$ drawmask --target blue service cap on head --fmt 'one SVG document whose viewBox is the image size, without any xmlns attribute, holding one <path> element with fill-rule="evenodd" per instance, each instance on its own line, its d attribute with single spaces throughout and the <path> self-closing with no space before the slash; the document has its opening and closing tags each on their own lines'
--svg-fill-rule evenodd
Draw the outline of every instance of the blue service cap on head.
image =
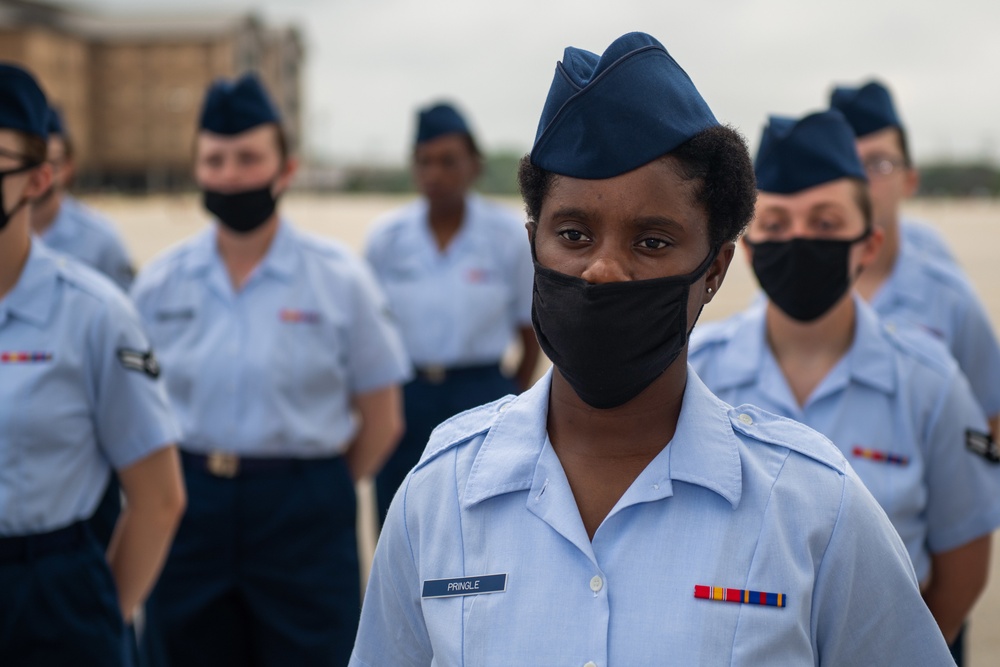
<svg viewBox="0 0 1000 667">
<path fill-rule="evenodd" d="M 199 124 L 200 129 L 223 135 L 233 135 L 241 133 L 263 124 L 280 122 L 280 117 L 266 90 L 256 75 L 249 73 L 232 81 L 218 80 L 211 85 L 206 94 Z"/>
<path fill-rule="evenodd" d="M 51 106 L 48 108 L 47 129 L 49 135 L 64 136 L 65 134 L 65 130 L 61 115 L 57 109 Z"/>
<path fill-rule="evenodd" d="M 569 46 L 559 63 L 543 109 L 530 159 L 533 164 L 548 171 L 576 178 L 595 179 L 609 178 L 628 172 L 668 153 L 697 134 L 719 123 L 686 73 L 655 38 L 645 33 L 633 32 L 616 39 L 601 56 Z"/>
<path fill-rule="evenodd" d="M 896 112 L 890 92 L 884 85 L 876 81 L 872 81 L 860 87 L 836 87 L 831 94 L 830 103 L 831 107 L 840 111 L 847 119 L 857 137 L 862 137 L 866 135 L 889 127 L 902 128 L 902 124 Z"/>
<path fill-rule="evenodd" d="M 460 133 L 472 136 L 466 121 L 453 105 L 442 102 L 418 110 L 417 134 L 415 143 L 419 144 L 447 134 Z"/>
<path fill-rule="evenodd" d="M 842 114 L 834 109 L 808 115 L 800 119 L 772 116 L 763 131 L 754 165 L 758 190 L 782 194 L 790 194 L 842 178 L 867 179 L 855 146 L 855 138 L 850 126 Z"/>
<path fill-rule="evenodd" d="M 0 63 L 0 128 L 19 131 L 46 139 L 48 135 L 47 125 L 48 121 L 48 105 L 45 95 L 32 75 L 19 66 L 7 63 Z"/>
</svg>

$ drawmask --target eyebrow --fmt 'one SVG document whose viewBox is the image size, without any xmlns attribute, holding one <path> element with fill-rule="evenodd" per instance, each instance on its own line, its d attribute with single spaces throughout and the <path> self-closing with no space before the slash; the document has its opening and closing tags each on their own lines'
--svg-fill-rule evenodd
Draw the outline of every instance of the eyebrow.
<svg viewBox="0 0 1000 667">
<path fill-rule="evenodd" d="M 837 212 L 842 212 L 845 207 L 838 202 L 821 202 L 811 207 L 810 208 L 810 212 L 820 212 L 826 209 L 831 209 Z"/>
<path fill-rule="evenodd" d="M 676 229 L 680 231 L 684 231 L 686 226 L 668 217 L 653 215 L 633 219 L 630 223 L 634 227 L 641 229 L 647 229 L 657 227 L 667 227 Z M 571 218 L 575 218 L 585 222 L 592 219 L 592 215 L 582 208 L 567 206 L 558 209 L 552 212 L 551 219 Z"/>
</svg>

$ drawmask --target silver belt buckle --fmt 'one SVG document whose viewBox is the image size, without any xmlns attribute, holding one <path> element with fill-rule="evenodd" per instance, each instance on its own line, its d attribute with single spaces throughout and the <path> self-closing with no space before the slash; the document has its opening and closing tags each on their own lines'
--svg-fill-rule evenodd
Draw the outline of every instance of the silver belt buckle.
<svg viewBox="0 0 1000 667">
<path fill-rule="evenodd" d="M 424 367 L 421 371 L 425 379 L 432 384 L 441 384 L 445 381 L 447 374 L 447 370 L 445 366 L 439 365 L 435 365 Z"/>
<path fill-rule="evenodd" d="M 206 465 L 208 472 L 214 476 L 224 478 L 235 478 L 239 472 L 240 464 L 240 459 L 236 454 L 224 452 L 212 452 L 207 456 Z"/>
</svg>

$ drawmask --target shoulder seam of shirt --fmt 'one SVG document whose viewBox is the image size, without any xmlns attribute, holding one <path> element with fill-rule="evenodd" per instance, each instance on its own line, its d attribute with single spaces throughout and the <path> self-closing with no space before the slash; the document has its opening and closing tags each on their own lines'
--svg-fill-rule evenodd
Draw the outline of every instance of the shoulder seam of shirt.
<svg viewBox="0 0 1000 667">
<path fill-rule="evenodd" d="M 450 418 L 435 428 L 431 435 L 424 453 L 418 463 L 414 468 L 414 472 L 425 467 L 443 453 L 450 449 L 490 430 L 500 413 L 498 409 L 500 404 L 509 402 L 509 397 L 505 397 L 493 402 L 461 413 Z M 488 419 L 482 419 L 488 415 Z"/>
<path fill-rule="evenodd" d="M 796 421 L 769 413 L 753 405 L 744 404 L 734 408 L 732 413 L 744 414 L 749 413 L 754 415 L 751 426 L 735 418 L 731 418 L 732 427 L 744 436 L 754 440 L 793 451 L 800 455 L 822 464 L 841 475 L 845 475 L 846 458 L 826 436 Z M 828 445 L 832 456 L 835 452 L 838 458 L 824 456 L 823 452 L 802 446 L 796 439 L 790 442 L 788 437 L 778 437 L 771 434 L 769 426 L 774 423 L 780 423 L 792 432 L 788 435 L 799 436 L 804 440 L 818 440 Z M 756 419 L 765 416 L 766 420 Z"/>
</svg>

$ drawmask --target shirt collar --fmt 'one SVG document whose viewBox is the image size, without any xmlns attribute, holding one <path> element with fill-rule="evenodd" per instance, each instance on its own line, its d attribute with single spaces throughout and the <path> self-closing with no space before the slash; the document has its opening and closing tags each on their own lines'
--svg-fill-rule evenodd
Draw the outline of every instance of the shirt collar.
<svg viewBox="0 0 1000 667">
<path fill-rule="evenodd" d="M 919 266 L 921 260 L 919 255 L 912 252 L 907 243 L 901 243 L 897 257 L 891 272 L 873 296 L 871 303 L 873 307 L 879 309 L 883 306 L 900 302 L 912 302 L 922 304 L 923 294 L 921 289 L 914 287 L 923 284 L 923 278 Z"/>
<path fill-rule="evenodd" d="M 724 373 L 719 373 L 719 377 L 713 386 L 721 393 L 730 389 L 755 383 L 759 376 L 765 356 L 770 354 L 766 341 L 766 299 L 762 299 L 743 312 L 736 316 L 732 333 L 728 338 L 719 359 L 719 368 L 726 369 Z"/>
<path fill-rule="evenodd" d="M 72 224 L 73 209 L 65 197 L 61 202 L 57 213 L 51 224 L 40 236 L 43 242 L 53 242 L 57 241 L 68 242 L 78 235 L 79 230 L 77 225 Z"/>
<path fill-rule="evenodd" d="M 17 283 L 13 289 L 0 304 L 0 311 L 5 310 L 15 317 L 40 327 L 47 323 L 54 309 L 56 294 L 57 268 L 67 260 L 49 249 L 42 243 L 33 238 L 28 259 Z"/>
<path fill-rule="evenodd" d="M 885 393 L 893 393 L 897 385 L 892 360 L 896 354 L 887 339 L 882 325 L 873 309 L 857 295 L 852 294 L 856 310 L 856 319 L 854 339 L 845 359 L 847 373 L 845 377 L 872 387 Z M 738 316 L 738 321 L 719 359 L 719 368 L 726 368 L 725 373 L 721 373 L 715 385 L 719 392 L 758 383 L 763 374 L 765 360 L 774 357 L 766 341 L 766 306 L 759 304 L 752 307 Z"/>
<path fill-rule="evenodd" d="M 738 505 L 742 491 L 742 475 L 737 436 L 733 432 L 729 415 L 732 408 L 712 394 L 690 366 L 682 406 L 675 433 L 670 442 L 639 476 L 616 507 L 657 500 L 673 495 L 671 480 L 681 481 L 702 486 L 722 496 L 734 507 Z M 543 379 L 508 404 L 486 436 L 470 472 L 462 502 L 464 509 L 501 494 L 541 487 L 545 480 L 536 479 L 536 470 L 543 448 L 548 447 L 546 427 L 552 372 L 551 368 Z"/>
<path fill-rule="evenodd" d="M 294 232 L 286 221 L 282 219 L 270 246 L 257 270 L 258 273 L 272 275 L 282 278 L 288 278 L 294 275 L 298 261 Z M 203 231 L 194 241 L 186 261 L 186 269 L 193 274 L 204 274 L 214 266 L 223 267 L 217 244 L 217 231 L 214 226 Z"/>
<path fill-rule="evenodd" d="M 896 389 L 896 375 L 893 361 L 896 355 L 896 351 L 886 337 L 885 327 L 872 307 L 856 294 L 853 297 L 856 309 L 856 324 L 854 340 L 848 352 L 849 371 L 853 379 L 888 394 L 894 393 Z"/>
</svg>

